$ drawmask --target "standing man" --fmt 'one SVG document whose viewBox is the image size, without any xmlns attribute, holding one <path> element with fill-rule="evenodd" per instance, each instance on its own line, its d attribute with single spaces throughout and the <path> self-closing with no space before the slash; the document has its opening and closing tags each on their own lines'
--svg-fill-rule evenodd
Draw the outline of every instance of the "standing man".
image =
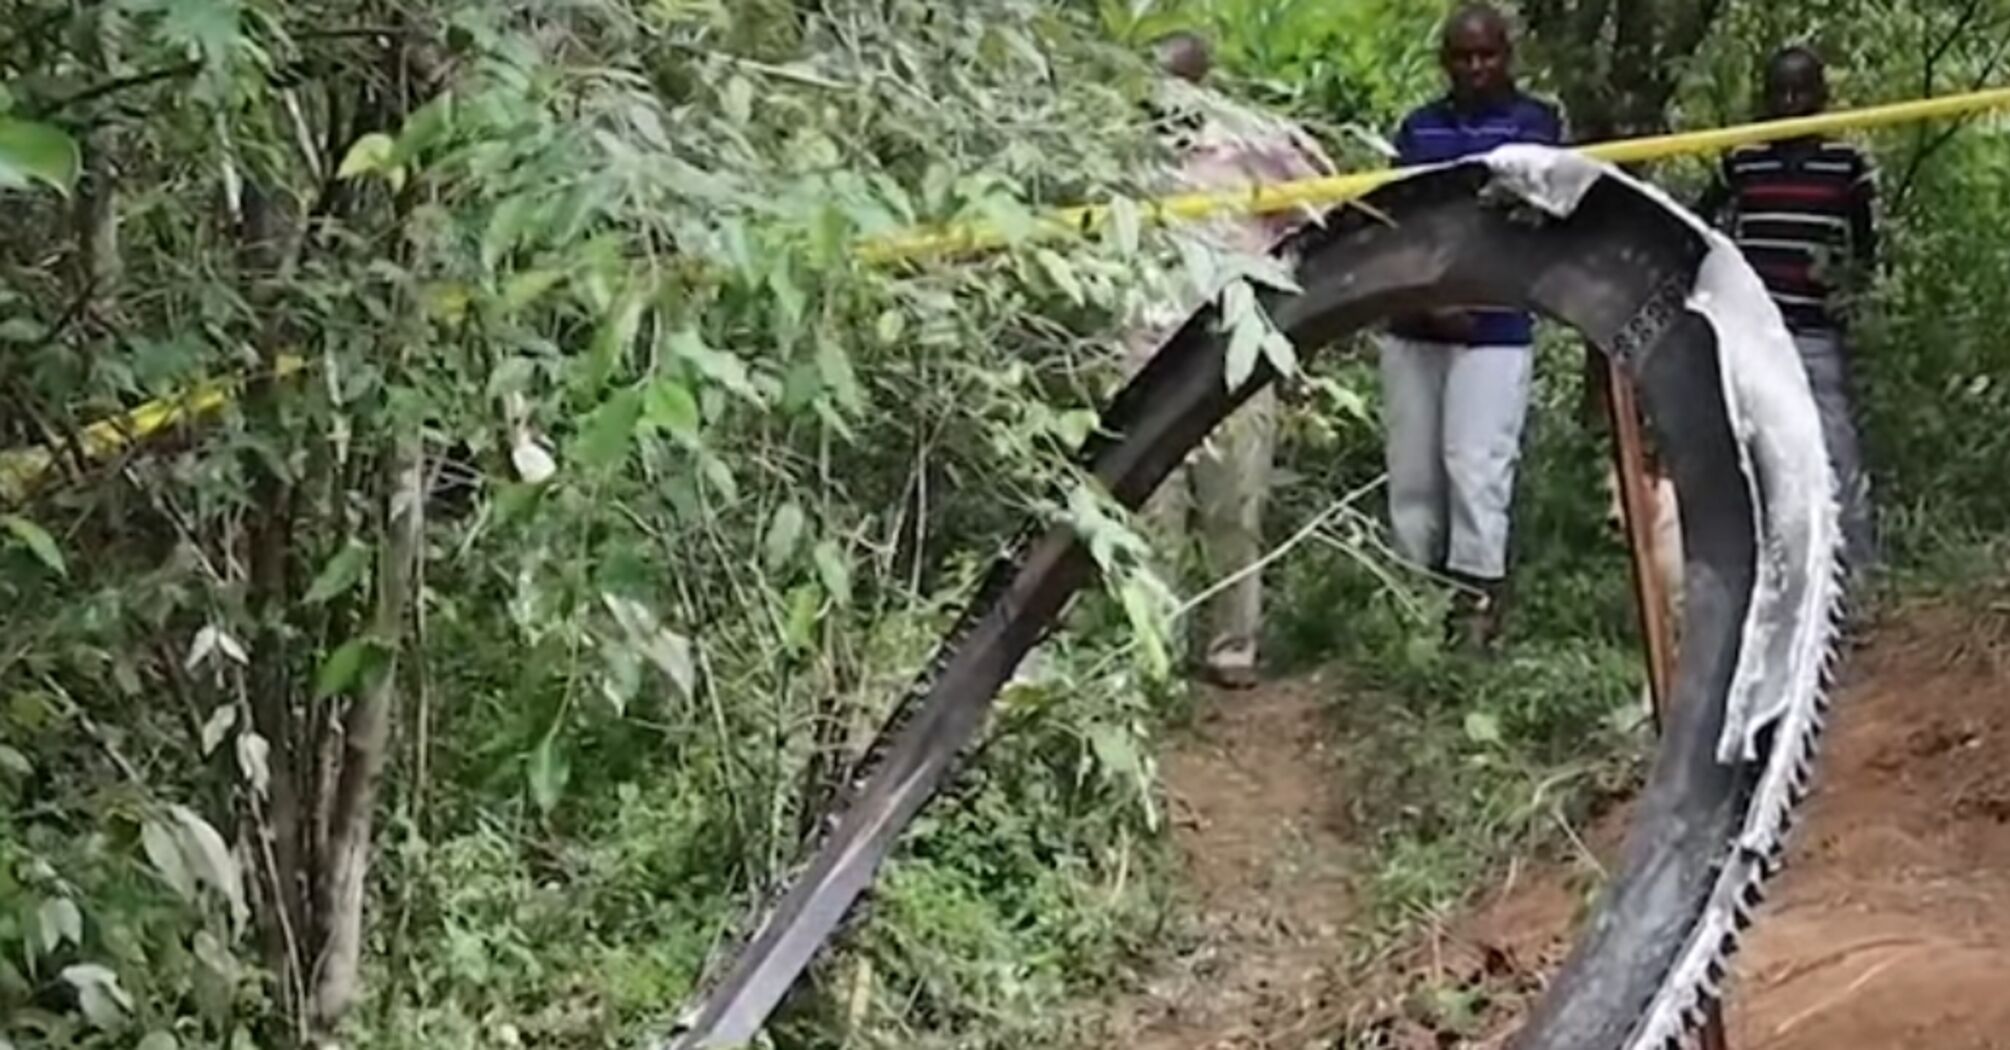
<svg viewBox="0 0 2010 1050">
<path fill-rule="evenodd" d="M 1262 510 L 1270 478 L 1277 410 L 1275 390 L 1266 385 L 1217 429 L 1189 467 L 1170 478 L 1155 498 L 1149 516 L 1172 537 L 1184 536 L 1190 511 L 1196 520 L 1208 583 L 1245 573 L 1208 603 L 1197 670 L 1202 678 L 1223 688 L 1249 688 L 1258 682 L 1258 646 L 1262 623 L 1262 580 L 1252 568 L 1263 554 Z M 1289 123 L 1251 110 L 1203 86 L 1213 64 L 1208 42 L 1194 33 L 1175 33 L 1158 42 L 1155 59 L 1166 77 L 1160 103 L 1162 127 L 1178 163 L 1161 181 L 1167 191 L 1221 190 L 1332 173 L 1332 164 L 1314 139 Z M 1266 256 L 1316 213 L 1302 210 L 1269 215 L 1219 217 L 1175 234 L 1195 236 L 1220 255 Z M 1220 267 L 1211 287 L 1196 289 L 1189 278 L 1151 306 L 1125 341 L 1130 368 L 1139 370 L 1193 312 L 1222 293 L 1229 268 Z"/>
<path fill-rule="evenodd" d="M 1740 147 L 1723 157 L 1717 177 L 1697 207 L 1702 217 L 1725 227 L 1764 282 L 1793 335 L 1811 385 L 1838 485 L 1845 560 L 1852 575 L 1859 578 L 1876 564 L 1876 543 L 1868 479 L 1863 467 L 1852 405 L 1845 298 L 1865 287 L 1876 263 L 1876 169 L 1865 153 L 1846 143 L 1813 137 Z M 1791 46 L 1774 54 L 1766 69 L 1764 97 L 1767 118 L 1807 117 L 1826 109 L 1829 96 L 1824 64 L 1811 49 Z"/>
<path fill-rule="evenodd" d="M 1399 553 L 1416 564 L 1446 574 L 1461 585 L 1446 632 L 1454 639 L 1479 649 L 1491 649 L 1500 632 L 1513 489 L 1532 373 L 1533 317 L 1519 311 L 1444 312 L 1397 320 L 1381 349 L 1391 522 Z M 1560 144 L 1563 124 L 1555 107 L 1519 92 L 1513 74 L 1513 41 L 1507 17 L 1487 3 L 1459 8 L 1442 27 L 1440 62 L 1451 84 L 1449 94 L 1409 114 L 1394 140 L 1401 165 L 1453 161 L 1511 143 Z"/>
</svg>

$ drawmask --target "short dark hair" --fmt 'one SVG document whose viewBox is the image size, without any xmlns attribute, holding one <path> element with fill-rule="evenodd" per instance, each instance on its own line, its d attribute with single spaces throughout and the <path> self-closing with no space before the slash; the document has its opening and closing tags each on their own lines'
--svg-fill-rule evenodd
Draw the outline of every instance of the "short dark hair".
<svg viewBox="0 0 2010 1050">
<path fill-rule="evenodd" d="M 1513 23 L 1507 14 L 1494 4 L 1480 0 L 1459 4 L 1442 24 L 1441 35 L 1447 36 L 1459 27 L 1471 23 L 1479 23 L 1491 29 L 1497 29 L 1511 41 L 1513 36 Z"/>
<path fill-rule="evenodd" d="M 1812 47 L 1802 44 L 1792 44 L 1780 48 L 1768 59 L 1767 68 L 1769 72 L 1792 62 L 1804 62 L 1819 72 L 1826 72 L 1826 62 Z"/>
</svg>

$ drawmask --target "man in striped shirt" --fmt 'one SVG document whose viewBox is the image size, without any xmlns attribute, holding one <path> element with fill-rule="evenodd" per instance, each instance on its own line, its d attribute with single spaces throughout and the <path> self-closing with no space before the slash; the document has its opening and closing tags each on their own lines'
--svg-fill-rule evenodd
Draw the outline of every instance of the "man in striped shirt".
<svg viewBox="0 0 2010 1050">
<path fill-rule="evenodd" d="M 1852 145 L 1815 136 L 1739 148 L 1723 157 L 1718 175 L 1698 206 L 1700 215 L 1724 227 L 1762 278 L 1796 340 L 1818 408 L 1839 489 L 1845 557 L 1853 574 L 1861 574 L 1875 563 L 1875 539 L 1869 493 L 1853 414 L 1847 344 L 1847 298 L 1862 287 L 1876 263 L 1876 170 L 1868 157 Z M 1791 47 L 1778 52 L 1767 65 L 1765 88 L 1766 116 L 1776 119 L 1814 115 L 1827 107 L 1828 90 L 1823 62 L 1808 48 Z"/>
</svg>

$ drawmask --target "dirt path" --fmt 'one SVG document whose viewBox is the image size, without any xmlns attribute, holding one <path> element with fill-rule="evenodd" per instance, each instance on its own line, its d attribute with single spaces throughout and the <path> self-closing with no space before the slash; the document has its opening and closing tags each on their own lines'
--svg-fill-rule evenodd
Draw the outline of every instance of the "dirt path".
<svg viewBox="0 0 2010 1050">
<path fill-rule="evenodd" d="M 2010 603 L 1985 612 L 1923 609 L 1896 618 L 1854 662 L 1840 693 L 1818 793 L 1731 987 L 1731 1036 L 1737 1050 L 1880 1050 L 1915 1046 L 1946 1050 L 2010 1050 Z M 1217 701 L 1194 733 L 1163 759 L 1195 899 L 1191 940 L 1148 990 L 1120 1007 L 1105 1046 L 1166 1050 L 1499 1047 L 1544 975 L 1565 952 L 1593 881 L 1584 866 L 1516 870 L 1497 892 L 1397 963 L 1344 976 L 1347 860 L 1331 752 L 1321 748 L 1320 682 L 1314 679 Z M 1593 849 L 1610 857 L 1624 833 L 1621 811 L 1590 834 Z"/>
<path fill-rule="evenodd" d="M 2000 622 L 1965 622 L 1945 612 L 1920 615 L 1887 633 L 1859 668 L 1860 682 L 1839 700 L 1836 730 L 1808 822 L 1743 964 L 1731 1018 L 1737 1046 L 1778 1050 L 1840 1050 L 1916 1046 L 1947 1050 L 2010 1049 L 2010 632 L 2010 609 Z"/>
<path fill-rule="evenodd" d="M 1317 675 L 1241 694 L 1210 695 L 1197 722 L 1161 760 L 1170 797 L 1175 842 L 1186 870 L 1187 915 L 1177 936 L 1175 957 L 1138 994 L 1118 1006 L 1102 1045 L 1130 1050 L 1239 1050 L 1270 1045 L 1330 987 L 1329 968 L 1342 954 L 1349 893 L 1345 879 L 1350 853 L 1342 832 L 1344 811 L 1320 700 L 1325 686 Z"/>
</svg>

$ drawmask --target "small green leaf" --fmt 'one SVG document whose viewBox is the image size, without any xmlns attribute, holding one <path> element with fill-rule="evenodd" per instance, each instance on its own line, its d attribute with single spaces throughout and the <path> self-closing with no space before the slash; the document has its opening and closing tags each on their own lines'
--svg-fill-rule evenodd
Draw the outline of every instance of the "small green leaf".
<svg viewBox="0 0 2010 1050">
<path fill-rule="evenodd" d="M 1278 375 L 1287 377 L 1296 374 L 1298 367 L 1298 360 L 1293 343 L 1265 319 L 1263 323 L 1266 333 L 1262 344 L 1264 356 Z"/>
<path fill-rule="evenodd" d="M 1497 745 L 1503 741 L 1502 731 L 1497 717 L 1491 713 L 1477 710 L 1468 713 L 1463 722 L 1464 733 L 1472 743 L 1485 745 Z"/>
<path fill-rule="evenodd" d="M 689 698 L 696 692 L 696 667 L 693 646 L 688 638 L 668 628 L 658 630 L 645 647 L 644 653 L 671 681 L 682 697 Z"/>
<path fill-rule="evenodd" d="M 345 155 L 338 169 L 337 177 L 345 179 L 387 171 L 391 166 L 396 147 L 395 141 L 389 135 L 373 131 L 358 138 Z"/>
<path fill-rule="evenodd" d="M 1171 672 L 1171 658 L 1165 635 L 1163 619 L 1150 592 L 1138 578 L 1125 581 L 1119 592 L 1120 602 L 1143 654 L 1148 671 L 1155 678 L 1163 678 Z"/>
<path fill-rule="evenodd" d="M 358 637 L 350 640 L 338 648 L 325 659 L 316 675 L 315 692 L 317 699 L 326 699 L 346 692 L 360 680 L 371 678 L 385 664 L 387 656 L 382 647 L 367 637 Z"/>
<path fill-rule="evenodd" d="M 18 515 L 0 516 L 0 523 L 21 542 L 48 568 L 60 576 L 67 576 L 66 563 L 53 537 L 36 523 Z"/>
<path fill-rule="evenodd" d="M 1225 375 L 1229 390 L 1239 389 L 1249 380 L 1257 364 L 1266 332 L 1262 319 L 1255 311 L 1254 292 L 1246 282 L 1238 281 L 1228 286 L 1224 296 L 1223 323 L 1229 330 L 1230 338 L 1226 354 Z"/>
<path fill-rule="evenodd" d="M 1335 381 L 1326 380 L 1323 387 L 1330 401 L 1339 414 L 1365 424 L 1374 422 L 1366 397 L 1354 388 Z"/>
<path fill-rule="evenodd" d="M 248 664 L 248 655 L 241 644 L 226 630 L 214 624 L 207 624 L 197 632 L 184 665 L 190 672 L 201 666 L 213 653 L 221 651 L 225 657 L 241 665 Z"/>
<path fill-rule="evenodd" d="M 791 331 L 800 323 L 807 308 L 807 298 L 792 277 L 786 256 L 777 259 L 768 276 L 768 284 L 775 297 L 782 316 Z"/>
<path fill-rule="evenodd" d="M 126 1013 L 132 1009 L 131 999 L 119 985 L 117 975 L 103 966 L 95 964 L 77 964 L 64 968 L 61 978 L 78 992 L 80 1006 L 90 1024 L 102 1030 L 113 1030 L 122 1022 Z"/>
<path fill-rule="evenodd" d="M 640 288 L 631 288 L 616 301 L 596 331 L 586 359 L 587 372 L 584 381 L 587 388 L 596 391 L 614 377 L 635 343 L 648 303 Z"/>
<path fill-rule="evenodd" d="M 167 1032 L 155 1030 L 144 1037 L 137 1046 L 136 1050 L 179 1050 L 179 1044 L 174 1035 Z"/>
<path fill-rule="evenodd" d="M 558 749 L 555 731 L 543 736 L 529 757 L 527 776 L 533 802 L 541 812 L 550 812 L 558 802 L 569 779 L 569 759 Z"/>
<path fill-rule="evenodd" d="M 1098 763 L 1111 778 L 1135 783 L 1143 778 L 1145 767 L 1135 736 L 1121 726 L 1100 722 L 1088 730 L 1089 741 Z"/>
<path fill-rule="evenodd" d="M 772 517 L 766 535 L 764 549 L 766 566 L 770 572 L 777 572 L 784 568 L 793 557 L 800 543 L 806 524 L 805 514 L 800 504 L 792 500 L 783 504 Z"/>
<path fill-rule="evenodd" d="M 515 274 L 504 284 L 500 297 L 501 310 L 506 314 L 513 314 L 539 299 L 565 278 L 563 271 L 552 269 L 536 269 Z"/>
<path fill-rule="evenodd" d="M 642 419 L 650 426 L 686 441 L 695 440 L 698 436 L 702 418 L 698 402 L 686 386 L 671 378 L 658 378 L 651 383 L 647 391 Z"/>
<path fill-rule="evenodd" d="M 725 112 L 734 124 L 744 126 L 751 121 L 755 94 L 752 84 L 744 77 L 732 76 L 727 82 L 722 94 Z"/>
<path fill-rule="evenodd" d="M 0 770 L 22 778 L 33 775 L 34 768 L 31 762 L 22 752 L 5 745 L 0 745 Z"/>
<path fill-rule="evenodd" d="M 189 869 L 173 829 L 160 821 L 150 819 L 142 827 L 142 844 L 148 859 L 163 879 L 184 901 L 193 902 L 196 894 L 196 882 Z"/>
<path fill-rule="evenodd" d="M 1093 410 L 1082 409 L 1063 412 L 1056 417 L 1051 428 L 1059 440 L 1068 448 L 1080 448 L 1100 424 L 1100 416 Z"/>
<path fill-rule="evenodd" d="M 787 613 L 784 622 L 784 641 L 791 652 L 798 653 L 808 652 L 815 640 L 815 629 L 819 616 L 822 595 L 819 587 L 811 583 L 805 583 L 791 590 L 788 596 Z"/>
<path fill-rule="evenodd" d="M 74 186 L 80 169 L 80 153 L 75 140 L 58 128 L 37 122 L 0 117 L 0 189 L 28 190 L 38 181 L 67 196 Z"/>
<path fill-rule="evenodd" d="M 495 271 L 505 256 L 514 251 L 540 218 L 540 213 L 534 210 L 541 203 L 540 199 L 530 194 L 520 194 L 501 201 L 494 209 L 485 227 L 480 249 L 481 264 L 486 269 Z"/>
<path fill-rule="evenodd" d="M 1016 245 L 1038 232 L 1039 222 L 1033 213 L 1020 201 L 1009 196 L 994 194 L 985 196 L 978 206 L 981 213 L 1007 242 Z"/>
<path fill-rule="evenodd" d="M 0 114 L 4 114 L 13 110 L 14 98 L 12 93 L 4 84 L 0 84 Z"/>
<path fill-rule="evenodd" d="M 1034 252 L 1034 257 L 1051 282 L 1072 302 L 1079 305 L 1086 301 L 1086 294 L 1071 265 L 1057 253 L 1047 249 L 1039 249 Z"/>
<path fill-rule="evenodd" d="M 629 703 L 639 692 L 641 684 L 641 661 L 631 649 L 621 646 L 610 646 L 605 653 L 607 660 L 608 672 L 601 681 L 601 694 L 610 704 L 617 716 L 624 714 Z"/>
<path fill-rule="evenodd" d="M 158 31 L 162 39 L 178 49 L 199 53 L 213 70 L 222 68 L 234 50 L 243 42 L 241 6 L 234 0 L 176 0 L 159 6 L 163 14 Z"/>
<path fill-rule="evenodd" d="M 699 466 L 705 480 L 718 494 L 728 504 L 738 502 L 740 495 L 736 478 L 730 466 L 721 457 L 708 453 L 702 453 L 699 458 Z"/>
<path fill-rule="evenodd" d="M 236 743 L 236 755 L 240 772 L 258 797 L 267 796 L 270 784 L 270 745 L 263 736 L 248 729 L 238 735 Z"/>
<path fill-rule="evenodd" d="M 824 383 L 819 370 L 812 361 L 798 361 L 789 368 L 783 379 L 783 389 L 780 407 L 784 415 L 795 416 L 814 406 L 818 397 L 824 391 Z"/>
<path fill-rule="evenodd" d="M 184 806 L 171 804 L 169 811 L 177 822 L 182 852 L 196 878 L 222 895 L 228 904 L 233 923 L 240 927 L 248 918 L 248 907 L 244 892 L 241 870 L 220 833 L 198 814 Z"/>
<path fill-rule="evenodd" d="M 1117 197 L 1110 202 L 1110 237 L 1126 257 L 1138 254 L 1138 245 L 1144 241 L 1144 218 L 1138 209 L 1138 202 L 1126 197 Z"/>
<path fill-rule="evenodd" d="M 455 94 L 451 92 L 443 92 L 411 114 L 400 131 L 394 155 L 399 158 L 413 158 L 448 140 L 453 131 Z"/>
<path fill-rule="evenodd" d="M 38 913 L 43 955 L 52 954 L 65 942 L 78 946 L 82 946 L 82 917 L 77 905 L 67 898 L 53 898 L 43 901 Z"/>
<path fill-rule="evenodd" d="M 900 342 L 906 331 L 906 315 L 898 309 L 888 309 L 880 314 L 875 323 L 875 335 L 881 345 L 892 346 Z"/>
<path fill-rule="evenodd" d="M 207 757 L 215 751 L 236 721 L 238 708 L 232 703 L 219 704 L 201 728 L 201 753 Z"/>
<path fill-rule="evenodd" d="M 846 605 L 850 603 L 852 595 L 852 579 L 850 563 L 842 547 L 834 540 L 826 539 L 817 544 L 813 552 L 813 560 L 824 588 L 839 605 Z"/>
<path fill-rule="evenodd" d="M 703 375 L 738 396 L 756 405 L 763 405 L 766 401 L 753 385 L 745 364 L 737 356 L 708 347 L 695 329 L 686 328 L 678 331 L 669 338 L 669 349 L 673 355 L 690 363 Z"/>
<path fill-rule="evenodd" d="M 611 397 L 589 416 L 572 442 L 567 459 L 590 469 L 602 469 L 616 465 L 626 458 L 638 423 L 642 417 L 644 402 L 644 391 L 639 386 L 622 389 Z"/>
<path fill-rule="evenodd" d="M 1108 234 L 1124 257 L 1134 257 L 1140 249 L 1142 224 L 1140 211 L 1136 203 L 1127 198 L 1119 197 L 1110 201 Z"/>
<path fill-rule="evenodd" d="M 312 583 L 303 601 L 310 606 L 323 604 L 347 592 L 358 584 L 365 576 L 369 567 L 371 550 L 367 545 L 352 539 L 327 562 Z"/>
<path fill-rule="evenodd" d="M 850 356 L 841 342 L 834 338 L 819 339 L 817 347 L 817 366 L 823 381 L 844 408 L 854 412 L 863 408 L 864 398 Z M 889 315 L 898 318 L 901 314 L 891 313 Z"/>
<path fill-rule="evenodd" d="M 0 322 L 0 342 L 13 343 L 40 343 L 48 332 L 46 327 L 26 317 L 12 317 Z"/>
</svg>

